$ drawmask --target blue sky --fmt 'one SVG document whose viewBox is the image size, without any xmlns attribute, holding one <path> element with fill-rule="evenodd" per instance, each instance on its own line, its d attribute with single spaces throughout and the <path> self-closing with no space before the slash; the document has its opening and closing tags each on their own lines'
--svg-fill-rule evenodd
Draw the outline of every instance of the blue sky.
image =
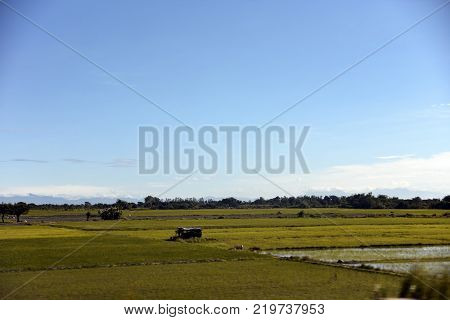
<svg viewBox="0 0 450 320">
<path fill-rule="evenodd" d="M 135 1 L 131 2 L 89 1 L 9 1 L 11 6 L 160 105 L 185 123 L 197 127 L 204 125 L 261 125 L 332 77 L 413 24 L 445 1 L 260 1 Z M 140 176 L 136 167 L 138 126 L 177 126 L 176 121 L 115 81 L 6 7 L 0 3 L 0 175 L 0 195 L 33 193 L 76 198 L 94 196 L 140 197 L 147 194 L 158 194 L 184 177 L 175 175 Z M 350 192 L 391 189 L 393 194 L 410 190 L 440 196 L 450 192 L 449 166 L 450 134 L 450 50 L 449 5 L 273 123 L 280 125 L 312 126 L 303 150 L 312 173 L 308 175 L 279 175 L 270 178 L 294 194 L 310 191 L 324 192 L 331 190 Z M 259 177 L 236 173 L 232 175 L 195 176 L 170 191 L 166 196 L 233 196 L 247 197 L 283 195 L 281 191 Z"/>
</svg>

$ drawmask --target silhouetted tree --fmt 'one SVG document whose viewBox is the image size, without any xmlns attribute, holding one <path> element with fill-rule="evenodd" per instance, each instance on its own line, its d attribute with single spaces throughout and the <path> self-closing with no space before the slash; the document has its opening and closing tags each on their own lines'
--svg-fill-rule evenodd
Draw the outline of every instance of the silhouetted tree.
<svg viewBox="0 0 450 320">
<path fill-rule="evenodd" d="M 11 214 L 11 210 L 12 206 L 11 204 L 7 204 L 1 203 L 0 206 L 0 211 L 2 218 L 2 223 L 4 223 L 4 219 L 5 215 L 10 214 Z"/>
<path fill-rule="evenodd" d="M 22 202 L 19 202 L 12 206 L 12 214 L 16 216 L 16 220 L 19 224 L 20 220 L 20 216 L 28 213 L 29 209 L 29 207 L 26 203 Z"/>
<path fill-rule="evenodd" d="M 118 199 L 117 200 L 115 204 L 115 208 L 116 207 L 120 210 L 125 210 L 130 208 L 131 206 L 128 202 Z"/>
<path fill-rule="evenodd" d="M 150 196 L 145 197 L 144 202 L 144 206 L 147 208 L 153 209 L 154 208 L 158 208 L 161 202 L 161 201 L 159 198 L 155 197 L 148 195 Z"/>
<path fill-rule="evenodd" d="M 100 218 L 104 220 L 118 220 L 121 216 L 122 215 L 121 211 L 116 208 L 112 207 L 113 208 L 108 208 L 100 211 L 99 214 Z"/>
</svg>

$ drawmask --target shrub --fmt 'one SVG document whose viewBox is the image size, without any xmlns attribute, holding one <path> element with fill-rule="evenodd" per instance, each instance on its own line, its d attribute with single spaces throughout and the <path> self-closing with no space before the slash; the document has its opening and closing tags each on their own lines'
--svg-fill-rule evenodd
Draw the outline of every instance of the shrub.
<svg viewBox="0 0 450 320">
<path fill-rule="evenodd" d="M 121 217 L 122 213 L 121 211 L 116 208 L 110 208 L 106 209 L 99 211 L 99 215 L 102 220 L 117 220 Z"/>
<path fill-rule="evenodd" d="M 447 299 L 447 293 L 450 285 L 448 270 L 442 274 L 432 275 L 424 274 L 418 271 L 414 271 L 405 278 L 402 284 L 399 294 L 399 298 L 409 298 L 422 300 L 435 299 Z"/>
</svg>

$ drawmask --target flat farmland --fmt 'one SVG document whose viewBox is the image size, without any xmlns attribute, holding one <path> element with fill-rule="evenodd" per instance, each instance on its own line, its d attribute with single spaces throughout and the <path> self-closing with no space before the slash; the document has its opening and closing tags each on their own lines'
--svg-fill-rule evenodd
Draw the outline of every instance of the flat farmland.
<svg viewBox="0 0 450 320">
<path fill-rule="evenodd" d="M 293 208 L 262 208 L 258 209 L 252 208 L 246 209 L 210 209 L 188 210 L 178 210 L 141 209 L 123 210 L 123 217 L 197 217 L 201 218 L 210 217 L 241 217 L 256 215 L 277 215 L 296 216 L 300 211 L 307 215 L 328 215 L 336 217 L 387 216 L 387 215 L 402 216 L 412 215 L 413 216 L 442 216 L 450 210 L 426 209 L 358 209 L 334 208 L 309 208 L 305 209 Z M 39 217 L 64 216 L 84 216 L 88 209 L 71 209 L 67 210 L 57 209 L 31 209 L 28 216 Z M 96 209 L 90 209 L 95 215 Z"/>
<path fill-rule="evenodd" d="M 288 217 L 253 218 L 242 216 L 242 212 L 230 214 L 219 219 L 214 214 L 207 214 L 194 218 L 192 212 L 183 211 L 170 213 L 181 218 L 128 219 L 125 214 L 123 219 L 116 221 L 70 221 L 54 219 L 50 222 L 34 222 L 26 224 L 17 224 L 10 222 L 0 225 L 0 274 L 2 278 L 0 286 L 0 296 L 9 299 L 75 299 L 79 298 L 114 299 L 297 299 L 330 299 L 334 298 L 363 299 L 373 298 L 374 287 L 384 287 L 391 296 L 397 295 L 402 279 L 399 275 L 316 264 L 305 261 L 289 261 L 266 255 L 260 254 L 258 250 L 399 246 L 450 245 L 450 219 L 441 217 L 443 213 L 424 212 L 398 217 L 330 217 L 326 215 L 321 218 L 297 217 L 298 208 Z M 179 226 L 194 226 L 203 228 L 203 238 L 198 241 L 167 241 Z M 242 245 L 244 250 L 236 249 Z"/>
</svg>

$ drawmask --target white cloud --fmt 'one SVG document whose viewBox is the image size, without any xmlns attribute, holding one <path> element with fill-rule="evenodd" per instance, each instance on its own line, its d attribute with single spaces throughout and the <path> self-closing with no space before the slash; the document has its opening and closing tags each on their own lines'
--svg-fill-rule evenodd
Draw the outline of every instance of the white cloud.
<svg viewBox="0 0 450 320">
<path fill-rule="evenodd" d="M 280 187 L 280 189 L 257 175 L 242 177 L 232 190 L 238 196 L 254 197 L 261 196 L 265 197 L 282 196 L 290 196 L 281 189 L 287 190 L 291 195 L 312 194 L 318 195 L 333 194 L 340 195 L 367 192 L 381 193 L 403 197 L 419 196 L 424 197 L 440 197 L 450 194 L 450 152 L 444 152 L 424 158 L 415 157 L 397 158 L 389 158 L 390 161 L 380 160 L 374 163 L 362 165 L 358 164 L 335 166 L 319 171 L 308 174 L 288 175 L 264 175 Z"/>
<path fill-rule="evenodd" d="M 125 195 L 124 194 L 113 189 L 99 186 L 77 185 L 49 185 L 45 186 L 25 186 L 0 188 L 0 195 L 7 196 L 22 196 L 32 194 L 42 196 L 47 196 L 60 197 L 73 200 L 82 198 L 93 197 L 105 197 L 112 198 Z"/>
<path fill-rule="evenodd" d="M 418 113 L 418 114 L 421 118 L 425 117 L 426 118 L 432 118 L 445 119 L 450 118 L 450 103 L 441 103 L 439 104 L 435 104 L 430 106 L 424 110 Z"/>
<path fill-rule="evenodd" d="M 444 152 L 432 156 L 428 158 L 423 158 L 411 157 L 398 159 L 387 162 L 381 162 L 365 165 L 353 165 L 335 166 L 316 174 L 305 175 L 302 180 L 306 189 L 322 190 L 333 189 L 338 189 L 347 192 L 365 192 L 377 189 L 395 189 L 400 188 L 415 191 L 426 191 L 441 194 L 450 194 L 450 152 Z"/>
<path fill-rule="evenodd" d="M 122 167 L 126 168 L 131 167 L 136 167 L 136 165 L 137 161 L 135 159 L 121 158 L 117 158 L 119 159 L 114 159 L 114 160 L 106 164 L 111 167 Z"/>
<path fill-rule="evenodd" d="M 377 159 L 384 160 L 394 160 L 401 159 L 410 158 L 414 156 L 414 154 L 406 154 L 404 155 L 394 155 L 382 156 L 376 157 Z"/>
</svg>

